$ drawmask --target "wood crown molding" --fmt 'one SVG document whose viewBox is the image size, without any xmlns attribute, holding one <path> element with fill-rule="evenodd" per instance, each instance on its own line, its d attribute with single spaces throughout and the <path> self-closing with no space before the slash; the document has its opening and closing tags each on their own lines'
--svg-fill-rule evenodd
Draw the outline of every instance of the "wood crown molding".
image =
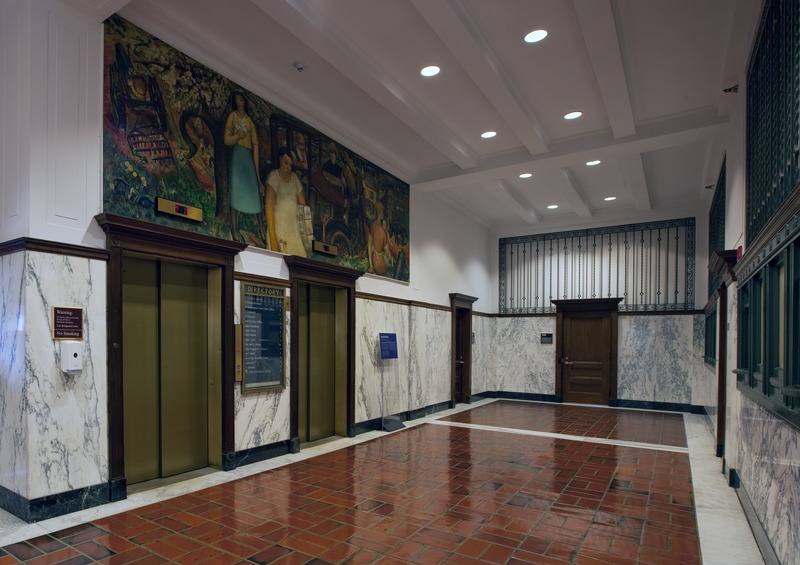
<svg viewBox="0 0 800 565">
<path fill-rule="evenodd" d="M 7 255 L 23 251 L 30 251 L 48 253 L 104 261 L 108 261 L 109 257 L 108 250 L 44 240 L 26 237 L 15 239 L 0 244 L 0 256 Z"/>
</svg>

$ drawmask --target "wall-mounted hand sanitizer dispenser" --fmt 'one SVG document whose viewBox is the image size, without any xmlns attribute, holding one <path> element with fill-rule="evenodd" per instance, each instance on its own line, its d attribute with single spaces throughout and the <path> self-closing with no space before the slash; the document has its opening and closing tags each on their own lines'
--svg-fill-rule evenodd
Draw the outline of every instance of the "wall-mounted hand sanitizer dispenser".
<svg viewBox="0 0 800 565">
<path fill-rule="evenodd" d="M 65 340 L 60 342 L 61 344 L 60 367 L 63 372 L 72 375 L 80 374 L 82 370 L 82 341 Z"/>
</svg>

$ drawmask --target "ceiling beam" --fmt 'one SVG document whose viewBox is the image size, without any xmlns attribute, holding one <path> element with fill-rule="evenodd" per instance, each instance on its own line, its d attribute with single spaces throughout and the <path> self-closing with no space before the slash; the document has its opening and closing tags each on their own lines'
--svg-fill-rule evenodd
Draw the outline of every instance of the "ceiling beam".
<svg viewBox="0 0 800 565">
<path fill-rule="evenodd" d="M 416 9 L 441 40 L 444 47 L 449 50 L 475 85 L 481 90 L 487 100 L 532 155 L 547 153 L 549 140 L 542 125 L 518 88 L 515 81 L 498 57 L 491 45 L 466 7 L 458 0 L 447 2 L 432 2 L 428 0 L 410 0 Z"/>
<path fill-rule="evenodd" d="M 362 90 L 399 119 L 407 124 L 454 164 L 463 169 L 475 167 L 478 163 L 478 156 L 464 141 L 413 95 L 412 91 L 397 80 L 360 48 L 345 34 L 336 29 L 308 3 L 295 0 L 276 2 L 268 0 L 250 0 L 259 8 L 308 46 Z"/>
<path fill-rule="evenodd" d="M 520 218 L 527 223 L 532 225 L 539 223 L 540 219 L 535 210 L 516 189 L 505 180 L 499 179 L 494 182 L 494 188 L 497 190 L 492 190 L 492 187 L 487 187 L 492 194 L 496 194 L 501 201 Z"/>
<path fill-rule="evenodd" d="M 74 9 L 98 22 L 102 22 L 115 13 L 121 10 L 133 0 L 64 0 L 65 3 Z"/>
<path fill-rule="evenodd" d="M 625 185 L 629 190 L 633 200 L 636 210 L 644 211 L 651 209 L 651 202 L 643 163 L 641 154 L 622 155 L 619 160 Z"/>
<path fill-rule="evenodd" d="M 419 191 L 433 191 L 472 185 L 500 178 L 510 178 L 526 172 L 532 173 L 557 170 L 582 164 L 589 160 L 618 158 L 633 153 L 638 155 L 650 151 L 700 142 L 710 137 L 724 134 L 727 127 L 727 120 L 716 116 L 716 112 L 703 112 L 639 127 L 636 136 L 616 140 L 603 135 L 551 145 L 551 153 L 541 156 L 519 155 L 496 162 L 486 160 L 473 171 L 446 171 L 412 183 L 413 189 Z"/>
<path fill-rule="evenodd" d="M 610 0 L 572 0 L 589 56 L 614 137 L 619 138 L 635 135 L 636 129 L 627 81 L 620 48 L 620 41 Z"/>
<path fill-rule="evenodd" d="M 574 213 L 579 217 L 584 219 L 593 217 L 593 213 L 584 197 L 580 184 L 577 178 L 569 168 L 562 168 L 560 179 L 563 181 L 553 188 L 558 194 L 563 195 Z"/>
</svg>

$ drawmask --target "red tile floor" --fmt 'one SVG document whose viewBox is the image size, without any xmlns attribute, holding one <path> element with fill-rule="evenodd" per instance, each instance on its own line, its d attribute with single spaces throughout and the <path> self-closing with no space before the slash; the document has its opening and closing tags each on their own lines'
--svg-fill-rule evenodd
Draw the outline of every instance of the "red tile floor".
<svg viewBox="0 0 800 565">
<path fill-rule="evenodd" d="M 0 565 L 19 563 L 228 563 L 323 564 L 327 563 L 512 564 L 700 564 L 699 545 L 688 453 L 680 447 L 653 449 L 486 429 L 490 425 L 590 437 L 595 429 L 600 436 L 629 441 L 663 441 L 666 446 L 686 446 L 681 415 L 518 402 L 494 402 L 432 424 L 424 424 L 269 471 L 19 543 L 0 548 Z M 481 428 L 464 427 L 464 421 L 481 424 Z"/>
</svg>

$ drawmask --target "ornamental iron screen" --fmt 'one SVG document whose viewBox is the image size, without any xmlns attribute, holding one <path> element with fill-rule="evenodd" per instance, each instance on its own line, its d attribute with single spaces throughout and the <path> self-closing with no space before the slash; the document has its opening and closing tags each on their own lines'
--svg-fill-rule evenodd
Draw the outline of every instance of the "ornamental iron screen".
<svg viewBox="0 0 800 565">
<path fill-rule="evenodd" d="M 555 308 L 551 301 L 555 299 L 581 299 L 621 297 L 619 311 L 682 311 L 694 309 L 695 218 L 672 220 L 505 238 L 499 240 L 499 313 L 507 314 L 555 313 Z"/>
<path fill-rule="evenodd" d="M 717 181 L 714 195 L 709 213 L 709 246 L 708 253 L 709 261 L 713 257 L 715 252 L 725 250 L 725 226 L 726 204 L 726 165 L 724 161 Z M 722 276 L 720 272 L 714 272 L 709 265 L 708 286 L 708 296 L 711 297 L 718 288 L 721 282 Z"/>
<path fill-rule="evenodd" d="M 746 239 L 748 244 L 752 243 L 795 186 L 800 182 L 800 168 L 798 162 L 800 155 L 800 2 L 796 0 L 768 0 L 766 5 L 758 37 L 755 44 L 747 79 L 747 136 Z"/>
</svg>

